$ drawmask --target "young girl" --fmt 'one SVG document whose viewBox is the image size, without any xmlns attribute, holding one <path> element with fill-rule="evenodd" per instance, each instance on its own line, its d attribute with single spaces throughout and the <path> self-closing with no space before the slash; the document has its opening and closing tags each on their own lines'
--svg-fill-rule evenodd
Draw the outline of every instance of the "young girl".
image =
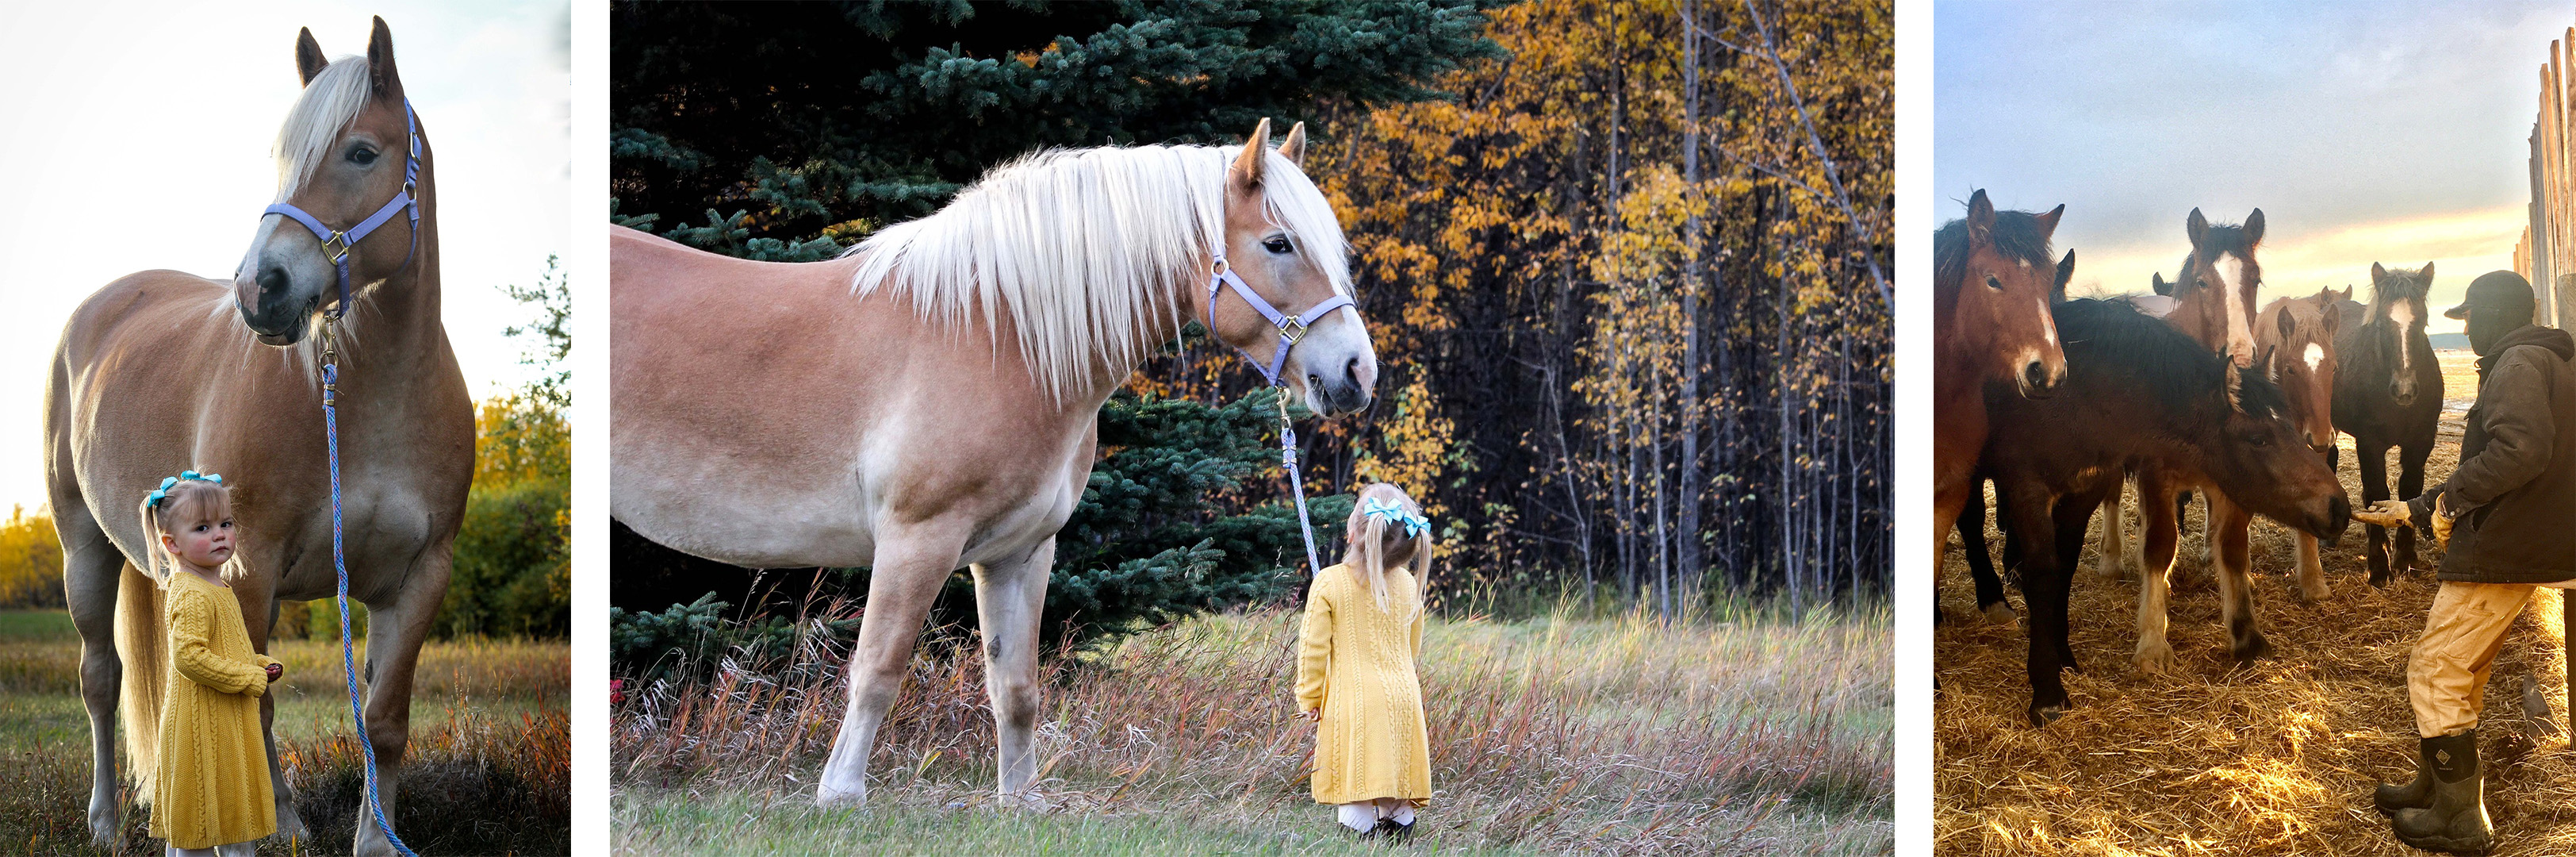
<svg viewBox="0 0 2576 857">
<path fill-rule="evenodd" d="M 1432 547 L 1428 524 L 1417 505 L 1399 488 L 1381 482 L 1362 489 L 1346 530 L 1348 546 L 1342 563 L 1317 572 L 1309 594 L 1301 634 L 1296 693 L 1300 719 L 1320 720 L 1311 793 L 1319 803 L 1337 805 L 1337 819 L 1363 835 L 1409 835 L 1414 821 L 1414 805 L 1430 796 L 1428 741 L 1416 667 L 1424 620 L 1421 586 L 1427 576 Z"/>
<path fill-rule="evenodd" d="M 149 835 L 167 840 L 171 855 L 250 855 L 255 841 L 276 832 L 276 819 L 259 714 L 259 696 L 283 674 L 282 663 L 253 652 L 240 606 L 222 572 L 234 555 L 234 528 L 228 494 L 219 475 L 188 471 L 167 479 L 142 502 L 141 515 L 147 538 L 147 571 L 164 586 L 170 667 L 161 714 L 157 764 L 150 790 Z"/>
</svg>

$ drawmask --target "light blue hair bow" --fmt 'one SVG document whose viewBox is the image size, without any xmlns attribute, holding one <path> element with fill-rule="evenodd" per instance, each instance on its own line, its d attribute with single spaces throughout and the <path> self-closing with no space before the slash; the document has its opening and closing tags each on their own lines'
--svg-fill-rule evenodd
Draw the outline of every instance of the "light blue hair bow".
<svg viewBox="0 0 2576 857">
<path fill-rule="evenodd" d="M 156 508 L 160 502 L 166 499 L 168 491 L 183 480 L 194 481 L 205 481 L 220 485 L 223 481 L 220 474 L 201 474 L 193 470 L 185 470 L 178 476 L 164 478 L 158 487 L 147 496 L 147 508 Z"/>
<path fill-rule="evenodd" d="M 1405 509 L 1402 505 L 1379 498 L 1368 498 L 1361 503 L 1361 514 L 1379 518 L 1393 524 L 1403 525 L 1408 537 L 1417 537 L 1428 531 L 1431 523 L 1421 515 Z"/>
</svg>

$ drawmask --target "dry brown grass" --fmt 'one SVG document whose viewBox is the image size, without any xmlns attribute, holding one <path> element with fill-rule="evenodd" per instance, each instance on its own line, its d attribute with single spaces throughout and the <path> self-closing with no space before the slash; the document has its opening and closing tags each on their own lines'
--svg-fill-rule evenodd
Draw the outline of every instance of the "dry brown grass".
<svg viewBox="0 0 2576 857">
<path fill-rule="evenodd" d="M 2148 676 L 2134 668 L 2136 580 L 2113 584 L 2079 571 L 2071 605 L 2072 644 L 2085 672 L 2067 676 L 2076 708 L 2043 731 L 2027 724 L 2026 638 L 2019 625 L 1949 625 L 1936 632 L 1935 841 L 1940 854 L 2095 855 L 2421 855 L 2395 841 L 2369 801 L 2373 782 L 2411 777 L 2417 745 L 2404 682 L 2405 663 L 2436 588 L 2427 574 L 2401 578 L 2383 591 L 2367 586 L 2358 526 L 2325 556 L 2332 596 L 2321 604 L 2300 604 L 2285 573 L 2294 563 L 2288 531 L 2260 521 L 2255 532 L 2258 616 L 2276 655 L 2244 669 L 2230 664 L 2214 584 L 2199 564 L 2200 529 L 2195 508 L 2175 574 L 2171 638 L 2181 667 L 2171 676 Z M 2534 674 L 2565 725 L 2565 675 L 2558 595 L 2545 590 L 2515 627 L 2494 672 L 2481 732 L 2499 855 L 2576 855 L 2576 757 L 2563 734 L 2534 742 L 2513 737 L 2521 727 L 2519 681 Z M 2427 482 L 2438 481 L 2455 466 L 2458 413 L 2447 413 L 2444 440 L 2428 466 Z M 1954 550 L 1943 596 L 1954 607 L 1973 602 L 1964 564 Z M 2359 502 L 2359 487 L 2346 437 L 2345 486 Z M 2473 384 L 2445 354 L 2449 385 Z"/>
<path fill-rule="evenodd" d="M 1890 655 L 1884 611 L 1870 617 L 1664 625 L 1640 616 L 1590 621 L 1561 616 L 1511 623 L 1437 620 L 1426 636 L 1424 672 L 1437 796 L 1424 813 L 1428 849 L 1501 849 L 1585 853 L 1883 853 L 1893 845 Z M 1042 789 L 1067 824 L 1175 813 L 1232 829 L 1329 833 L 1306 788 L 1313 728 L 1289 716 L 1295 615 L 1278 611 L 1206 617 L 1132 638 L 1097 659 L 1053 658 L 1039 735 Z M 623 850 L 683 849 L 693 833 L 653 830 L 627 806 L 634 794 L 684 789 L 722 801 L 750 797 L 758 816 L 799 817 L 840 717 L 840 648 L 812 641 L 788 664 L 730 664 L 707 684 L 644 688 L 617 711 L 613 738 Z M 978 656 L 921 654 L 872 756 L 870 809 L 898 812 L 989 801 L 994 745 Z M 773 838 L 755 821 L 737 842 Z"/>
</svg>

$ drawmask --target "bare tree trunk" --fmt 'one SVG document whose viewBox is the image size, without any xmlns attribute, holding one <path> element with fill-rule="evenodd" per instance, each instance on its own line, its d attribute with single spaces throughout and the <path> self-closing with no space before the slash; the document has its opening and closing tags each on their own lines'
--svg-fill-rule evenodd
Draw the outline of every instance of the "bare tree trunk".
<svg viewBox="0 0 2576 857">
<path fill-rule="evenodd" d="M 1684 351 L 1682 367 L 1681 426 L 1677 563 L 1682 575 L 1703 576 L 1700 549 L 1700 513 L 1705 492 L 1701 477 L 1699 444 L 1702 420 L 1700 299 L 1703 282 L 1701 258 L 1705 240 L 1702 221 L 1695 209 L 1686 226 L 1688 253 L 1685 259 L 1681 301 L 1684 330 Z M 1697 0 L 1682 0 L 1680 10 L 1684 36 L 1684 179 L 1692 195 L 1700 194 L 1699 132 L 1700 82 Z"/>
</svg>

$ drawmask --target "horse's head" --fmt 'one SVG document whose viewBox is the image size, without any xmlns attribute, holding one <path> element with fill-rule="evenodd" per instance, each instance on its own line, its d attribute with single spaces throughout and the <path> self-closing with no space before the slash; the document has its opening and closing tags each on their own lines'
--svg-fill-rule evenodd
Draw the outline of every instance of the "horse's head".
<svg viewBox="0 0 2576 857">
<path fill-rule="evenodd" d="M 2323 539 L 2335 539 L 2348 524 L 2351 510 L 2349 499 L 2321 453 L 2314 449 L 2294 421 L 2283 389 L 2265 378 L 2263 373 L 2221 360 L 2219 366 L 2228 384 L 2225 403 L 2209 402 L 2202 409 L 2203 435 L 2196 441 L 2203 453 L 2203 471 L 2229 499 L 2247 509 Z"/>
<path fill-rule="evenodd" d="M 2196 207 L 2187 218 L 2187 233 L 2193 248 L 2171 288 L 2179 303 L 2176 314 L 2183 328 L 2201 341 L 2226 354 L 2237 368 L 2254 366 L 2255 340 L 2255 299 L 2261 283 L 2261 269 L 2255 255 L 2265 228 L 2262 211 L 2255 209 L 2242 225 L 2212 225 Z"/>
<path fill-rule="evenodd" d="M 2283 388 L 2292 420 L 2304 433 L 2309 446 L 2322 454 L 2331 448 L 2334 441 L 2331 400 L 2337 369 L 2335 338 L 2341 315 L 2336 306 L 2349 292 L 2322 290 L 2312 298 L 2278 299 L 2263 310 L 2264 322 L 2258 324 L 2267 378 Z"/>
<path fill-rule="evenodd" d="M 386 23 L 376 18 L 366 55 L 327 62 L 308 28 L 300 34 L 294 54 L 304 87 L 275 144 L 280 167 L 279 206 L 264 215 L 235 276 L 235 299 L 243 321 L 264 344 L 289 345 L 300 341 L 315 315 L 340 299 L 338 257 L 344 252 L 351 289 L 389 277 L 417 258 L 415 221 L 397 212 L 355 242 L 329 242 L 276 208 L 293 207 L 336 233 L 353 233 L 400 195 L 426 196 L 429 180 L 425 139 L 420 146 L 418 188 L 409 187 L 408 165 L 416 124 L 407 107 Z"/>
<path fill-rule="evenodd" d="M 2426 296 L 2436 268 L 2430 261 L 2419 270 L 2388 270 L 2378 263 L 2372 265 L 2373 299 L 2368 323 L 2364 329 L 2363 346 L 2372 352 L 2371 366 L 2386 373 L 2387 394 L 2398 407 L 2411 407 L 2417 392 L 2414 341 L 2425 340 L 2424 330 L 2427 320 Z"/>
<path fill-rule="evenodd" d="M 1328 201 L 1298 167 L 1306 144 L 1302 122 L 1291 129 L 1275 152 L 1268 146 L 1269 122 L 1264 118 L 1228 169 L 1224 223 L 1224 264 L 1281 319 L 1274 321 L 1245 296 L 1223 288 L 1210 297 L 1211 335 L 1239 349 L 1266 370 L 1277 365 L 1277 382 L 1296 386 L 1311 410 L 1329 416 L 1357 413 L 1370 405 L 1378 368 L 1371 340 L 1355 305 L 1345 303 L 1319 314 L 1314 309 L 1351 293 L 1343 238 Z M 1289 224 L 1306 224 L 1308 234 L 1299 234 Z"/>
<path fill-rule="evenodd" d="M 2066 377 L 2066 365 L 2049 307 L 2062 293 L 2061 269 L 2071 277 L 2071 262 L 2058 266 L 2049 254 L 2049 240 L 2065 206 L 2037 215 L 2017 211 L 1997 212 L 1982 189 L 1972 194 L 1967 219 L 1946 225 L 1936 235 L 1936 281 L 1947 326 L 1940 334 L 1965 349 L 1991 356 L 2000 364 L 2001 374 L 2015 383 L 2025 397 L 2044 397 Z"/>
</svg>

